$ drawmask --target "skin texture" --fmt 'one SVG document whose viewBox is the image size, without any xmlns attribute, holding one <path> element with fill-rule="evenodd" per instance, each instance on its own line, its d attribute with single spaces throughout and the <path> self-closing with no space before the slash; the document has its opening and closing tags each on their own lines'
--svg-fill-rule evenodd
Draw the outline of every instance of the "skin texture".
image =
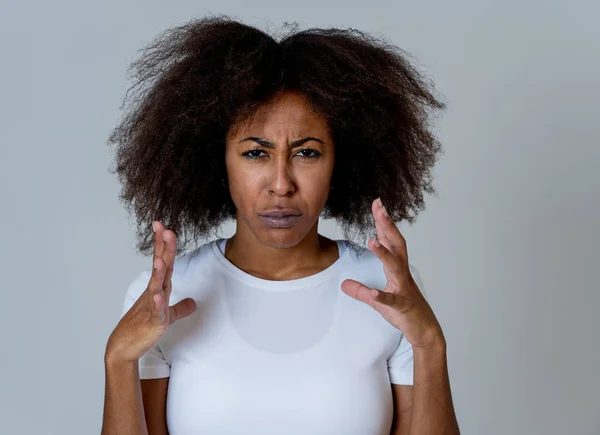
<svg viewBox="0 0 600 435">
<path fill-rule="evenodd" d="M 251 120 L 243 123 L 228 137 L 226 149 L 226 164 L 230 193 L 236 208 L 236 233 L 227 243 L 225 255 L 234 264 L 241 269 L 256 276 L 273 280 L 295 279 L 312 274 L 327 267 L 337 259 L 338 252 L 335 242 L 317 234 L 318 219 L 327 200 L 335 159 L 334 145 L 326 120 L 311 110 L 307 101 L 301 94 L 288 92 L 277 97 L 272 103 L 261 108 Z M 277 207 L 294 208 L 303 214 L 300 219 L 292 228 L 270 228 L 260 218 L 258 214 Z M 290 146 L 291 142 L 313 137 L 294 149 Z M 265 145 L 265 141 L 273 144 L 272 148 Z"/>
<path fill-rule="evenodd" d="M 168 435 L 168 431 L 166 417 L 166 407 L 169 378 L 164 378 L 145 380 L 141 380 L 141 387 L 146 426 L 147 424 L 148 435 Z"/>
</svg>

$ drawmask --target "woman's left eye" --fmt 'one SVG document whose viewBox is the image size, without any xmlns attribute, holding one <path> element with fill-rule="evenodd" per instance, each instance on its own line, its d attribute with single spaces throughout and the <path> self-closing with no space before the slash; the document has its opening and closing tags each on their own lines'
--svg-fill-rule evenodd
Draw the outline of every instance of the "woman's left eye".
<svg viewBox="0 0 600 435">
<path fill-rule="evenodd" d="M 299 154 L 303 152 L 310 152 L 314 154 L 312 155 L 306 155 L 300 157 L 308 158 L 312 158 L 317 157 L 321 154 L 319 152 L 313 149 L 303 149 L 297 153 Z"/>
</svg>

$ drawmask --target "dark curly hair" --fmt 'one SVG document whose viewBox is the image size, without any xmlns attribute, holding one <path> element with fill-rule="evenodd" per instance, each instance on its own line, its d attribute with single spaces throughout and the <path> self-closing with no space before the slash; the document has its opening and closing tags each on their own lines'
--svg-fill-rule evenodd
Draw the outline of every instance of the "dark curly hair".
<svg viewBox="0 0 600 435">
<path fill-rule="evenodd" d="M 232 125 L 251 116 L 259 106 L 269 102 L 282 91 L 298 91 L 305 95 L 312 108 L 325 117 L 331 130 L 336 150 L 330 193 L 320 217 L 337 219 L 347 240 L 357 235 L 367 238 L 375 235 L 370 202 L 380 196 L 394 221 L 405 220 L 413 224 L 414 218 L 410 211 L 424 210 L 423 192 L 435 194 L 430 173 L 442 146 L 429 129 L 433 109 L 444 109 L 446 105 L 434 97 L 432 84 L 408 60 L 411 56 L 395 46 L 355 29 L 315 28 L 297 31 L 297 23 L 278 40 L 258 29 L 222 15 L 212 15 L 190 21 L 161 33 L 128 68 L 136 81 L 125 95 L 122 108 L 128 100 L 129 91 L 134 90 L 130 108 L 109 137 L 108 144 L 116 144 L 115 166 L 111 173 L 117 173 L 123 188 L 119 198 L 138 219 L 138 250 L 148 256 L 153 250 L 152 220 L 160 220 L 178 236 L 177 255 L 183 253 L 190 241 L 197 242 L 213 233 L 218 238 L 221 224 L 228 219 L 235 219 L 235 207 L 228 190 L 225 160 L 225 138 Z"/>
</svg>

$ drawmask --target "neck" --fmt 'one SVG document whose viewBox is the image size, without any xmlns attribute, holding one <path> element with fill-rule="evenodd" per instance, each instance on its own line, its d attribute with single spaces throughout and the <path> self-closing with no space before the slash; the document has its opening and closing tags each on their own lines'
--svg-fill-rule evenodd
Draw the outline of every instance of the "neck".
<svg viewBox="0 0 600 435">
<path fill-rule="evenodd" d="M 225 257 L 238 268 L 259 278 L 273 280 L 286 280 L 297 279 L 311 275 L 325 269 L 339 258 L 337 243 L 317 233 L 317 223 L 302 240 L 293 246 L 278 246 L 268 245 L 257 239 L 253 232 L 238 223 L 236 233 L 226 242 Z"/>
</svg>

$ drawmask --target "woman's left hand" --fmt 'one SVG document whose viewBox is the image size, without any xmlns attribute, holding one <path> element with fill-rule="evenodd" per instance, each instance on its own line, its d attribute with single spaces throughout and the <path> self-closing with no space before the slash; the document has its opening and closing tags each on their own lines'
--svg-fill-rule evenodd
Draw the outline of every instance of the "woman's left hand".
<svg viewBox="0 0 600 435">
<path fill-rule="evenodd" d="M 430 306 L 416 284 L 410 272 L 406 245 L 406 241 L 393 221 L 388 215 L 379 198 L 372 203 L 372 212 L 375 220 L 377 235 L 377 239 L 370 239 L 368 243 L 369 249 L 382 261 L 387 282 L 383 290 L 370 288 L 359 282 L 351 279 L 344 280 L 341 285 L 341 289 L 348 295 L 371 306 L 383 316 L 385 320 L 401 331 L 413 348 L 428 348 L 445 342 L 441 328 Z"/>
</svg>

